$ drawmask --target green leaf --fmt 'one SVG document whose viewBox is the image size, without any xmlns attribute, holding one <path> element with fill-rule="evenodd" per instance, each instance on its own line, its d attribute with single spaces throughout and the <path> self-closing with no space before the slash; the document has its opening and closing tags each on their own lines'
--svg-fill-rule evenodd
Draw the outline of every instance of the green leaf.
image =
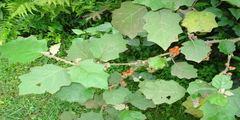
<svg viewBox="0 0 240 120">
<path fill-rule="evenodd" d="M 225 106 L 228 102 L 228 98 L 224 96 L 225 95 L 218 93 L 214 93 L 216 94 L 213 94 L 205 99 L 209 101 L 210 101 L 211 104 L 215 104 L 221 106 Z"/>
<path fill-rule="evenodd" d="M 20 78 L 22 82 L 19 86 L 19 94 L 21 95 L 34 93 L 39 94 L 43 93 L 46 91 L 51 93 L 52 94 L 56 92 L 60 89 L 61 86 L 65 86 L 70 85 L 71 82 L 69 74 L 68 75 L 67 70 L 61 67 L 50 64 L 47 64 L 41 67 L 34 67 L 30 69 L 31 72 L 27 74 L 23 75 L 18 78 Z"/>
<path fill-rule="evenodd" d="M 99 106 L 107 106 L 107 104 L 105 100 L 103 98 L 103 94 L 97 95 L 99 94 L 95 94 L 94 98 L 94 102 L 95 100 L 97 102 Z"/>
<path fill-rule="evenodd" d="M 147 99 L 152 99 L 154 103 L 155 104 L 159 104 L 166 103 L 171 104 L 182 98 L 185 94 L 186 90 L 176 82 L 171 80 L 170 81 L 160 80 L 152 81 L 154 80 L 148 81 L 150 80 L 146 80 L 142 82 L 140 82 L 139 87 L 140 87 L 139 91 L 140 91 L 145 95 Z"/>
<path fill-rule="evenodd" d="M 103 98 L 106 102 L 108 104 L 112 104 L 114 105 L 124 102 L 124 98 L 129 94 L 131 94 L 131 92 L 126 88 L 122 88 L 122 87 L 116 90 L 108 90 L 103 93 Z"/>
<path fill-rule="evenodd" d="M 82 30 L 78 29 L 72 29 L 72 30 L 75 34 L 80 35 L 84 33 Z"/>
<path fill-rule="evenodd" d="M 142 110 L 145 110 L 150 107 L 150 108 L 154 108 L 155 106 L 155 105 L 151 100 L 147 99 L 146 98 L 145 96 L 140 93 L 142 92 L 137 91 L 133 94 L 129 94 L 125 99 L 127 99 L 128 103 L 129 102 L 134 106 Z"/>
<path fill-rule="evenodd" d="M 149 33 L 147 37 L 149 42 L 150 41 L 157 43 L 160 46 L 165 50 L 169 47 L 172 42 L 178 41 L 178 34 L 182 33 L 182 30 L 180 26 L 179 27 L 179 22 L 180 22 L 182 18 L 176 13 L 174 13 L 170 10 L 162 9 L 164 10 L 162 10 L 155 12 L 151 11 L 147 13 L 144 17 L 144 19 L 146 22 L 145 26 L 144 24 L 144 29 Z"/>
<path fill-rule="evenodd" d="M 183 79 L 181 78 L 186 78 L 188 79 L 197 77 L 197 69 L 196 69 L 191 65 L 190 65 L 186 62 L 177 62 L 179 63 L 175 63 L 171 68 L 171 75 L 178 76 L 176 77 Z"/>
<path fill-rule="evenodd" d="M 199 108 L 204 105 L 206 100 L 202 98 L 199 98 L 198 103 L 197 102 L 198 106 L 196 107 L 194 107 L 194 101 L 193 103 L 194 100 L 190 97 L 192 96 L 187 97 L 187 100 L 182 103 L 182 105 L 187 108 L 183 111 L 190 114 L 198 118 L 201 118 L 203 115 L 203 113 Z"/>
<path fill-rule="evenodd" d="M 234 25 L 233 29 L 238 37 L 239 35 L 240 37 L 240 25 L 238 24 L 239 25 Z"/>
<path fill-rule="evenodd" d="M 94 63 L 92 59 L 88 59 L 81 62 L 77 65 L 69 69 L 69 72 L 68 72 L 71 76 L 72 82 L 75 82 L 80 83 L 87 88 L 92 87 L 100 88 L 104 89 L 108 89 L 108 84 L 107 79 L 109 76 L 105 71 L 104 73 L 103 67 L 104 69 L 104 65 Z"/>
<path fill-rule="evenodd" d="M 156 10 L 162 8 L 169 8 L 173 10 L 177 10 L 179 7 L 184 5 L 187 6 L 191 6 L 193 4 L 194 0 L 135 0 L 134 3 L 137 3 L 145 5 L 149 7 L 153 10 Z"/>
<path fill-rule="evenodd" d="M 60 120 L 77 120 L 78 116 L 79 115 L 76 115 L 72 112 L 68 111 L 64 111 L 59 117 Z"/>
<path fill-rule="evenodd" d="M 120 82 L 122 79 L 120 76 L 123 74 L 119 74 L 121 73 L 115 71 L 112 75 L 111 73 L 111 75 L 108 79 L 109 84 L 113 86 L 118 86 Z"/>
<path fill-rule="evenodd" d="M 233 81 L 231 81 L 231 78 L 225 75 L 216 75 L 212 80 L 212 84 L 215 88 L 222 89 L 228 89 L 232 88 Z"/>
<path fill-rule="evenodd" d="M 77 58 L 83 60 L 89 59 L 93 59 L 94 57 L 90 50 L 90 49 L 92 46 L 92 44 L 81 38 L 76 38 L 78 39 L 74 39 L 71 46 L 69 50 L 67 50 L 68 55 L 66 59 L 69 60 L 73 61 L 77 59 Z"/>
<path fill-rule="evenodd" d="M 214 87 L 208 84 L 207 82 L 200 80 L 196 79 L 198 80 L 192 81 L 194 82 L 189 83 L 189 87 L 187 88 L 187 92 L 191 95 L 196 95 L 200 93 L 202 95 L 206 94 L 206 93 L 210 94 L 208 93 L 212 94 L 210 93 L 216 93 L 217 91 L 218 90 Z"/>
<path fill-rule="evenodd" d="M 237 21 L 240 17 L 240 9 L 230 8 L 228 8 L 228 9 L 236 19 Z"/>
<path fill-rule="evenodd" d="M 200 110 L 202 110 L 204 115 L 202 119 L 200 120 L 235 120 L 235 115 L 237 111 L 237 109 L 235 105 L 236 104 L 234 104 L 230 102 L 225 106 L 224 107 L 213 104 L 209 103 L 211 102 L 206 101 L 205 105 L 200 108 Z"/>
<path fill-rule="evenodd" d="M 147 119 L 145 115 L 140 112 L 136 111 L 132 111 L 127 110 L 123 111 L 119 116 L 119 119 L 122 120 L 143 120 Z"/>
<path fill-rule="evenodd" d="M 218 17 L 221 17 L 223 13 L 222 14 L 222 10 L 215 7 L 209 7 L 204 10 L 205 11 L 210 12 L 214 14 Z"/>
<path fill-rule="evenodd" d="M 226 40 L 224 40 L 220 42 L 218 47 L 221 53 L 222 52 L 225 54 L 229 54 L 233 53 L 236 49 L 234 48 L 236 47 L 234 43 L 232 41 Z"/>
<path fill-rule="evenodd" d="M 182 45 L 184 46 L 181 50 L 181 54 L 182 52 L 185 56 L 187 60 L 189 60 L 194 61 L 199 63 L 200 62 L 205 58 L 208 56 L 208 52 L 210 52 L 210 47 L 206 45 L 206 43 L 202 40 L 196 40 L 192 41 L 188 41 L 183 43 Z"/>
<path fill-rule="evenodd" d="M 0 57 L 7 58 L 8 58 L 10 63 L 20 62 L 25 63 L 32 61 L 42 56 L 41 52 L 47 52 L 48 48 L 47 49 L 47 44 L 46 40 L 36 40 L 38 39 L 34 36 L 30 36 L 26 38 L 20 37 L 17 38 L 17 39 L 7 43 L 1 46 L 1 53 L 2 53 Z"/>
<path fill-rule="evenodd" d="M 150 58 L 149 65 L 149 67 L 157 69 L 161 69 L 166 66 L 167 63 L 165 59 L 164 58 L 154 57 L 152 58 Z"/>
<path fill-rule="evenodd" d="M 231 20 L 227 17 L 224 16 L 219 18 L 221 20 L 218 22 L 218 26 L 226 26 L 227 25 L 232 26 L 234 24 L 233 20 Z"/>
<path fill-rule="evenodd" d="M 100 106 L 99 105 L 94 99 L 89 99 L 82 104 L 80 105 L 84 105 L 86 108 L 91 109 L 92 108 L 96 109 Z"/>
<path fill-rule="evenodd" d="M 69 102 L 76 102 L 83 103 L 87 101 L 89 99 L 93 98 L 93 96 L 95 91 L 96 90 L 92 88 L 88 89 L 82 85 L 78 83 L 73 83 L 69 86 L 65 86 L 61 87 L 61 89 L 56 93 L 56 97 L 60 98 L 62 100 L 67 100 Z"/>
<path fill-rule="evenodd" d="M 106 61 L 114 59 L 119 57 L 119 53 L 123 52 L 128 49 L 126 47 L 127 41 L 123 39 L 121 34 L 120 33 L 116 33 L 114 34 L 105 34 L 102 38 L 98 39 L 95 39 L 94 43 L 93 41 L 93 47 L 90 48 L 90 51 L 93 53 L 94 57 L 95 57 L 101 60 Z"/>
<path fill-rule="evenodd" d="M 218 27 L 218 25 L 215 20 L 215 15 L 213 13 L 205 11 L 200 12 L 194 11 L 190 11 L 192 12 L 187 13 L 182 23 L 182 25 L 186 27 L 188 30 L 188 32 L 211 32 L 213 28 Z"/>
<path fill-rule="evenodd" d="M 82 113 L 81 118 L 77 119 L 78 120 L 104 120 L 102 116 L 102 113 L 89 112 L 87 113 Z"/>
<path fill-rule="evenodd" d="M 138 39 L 130 39 L 128 43 L 128 45 L 132 46 L 137 47 L 140 45 L 140 40 Z"/>
<path fill-rule="evenodd" d="M 112 107 L 108 107 L 108 109 L 106 111 L 110 114 L 106 116 L 105 115 L 105 120 L 119 120 L 118 115 L 122 113 L 124 111 L 119 111 Z"/>
<path fill-rule="evenodd" d="M 112 27 L 111 23 L 107 22 L 105 23 L 100 25 L 96 27 L 91 27 L 86 29 L 85 31 L 89 33 L 91 33 L 97 31 L 103 32 L 107 32 L 111 31 Z"/>
<path fill-rule="evenodd" d="M 123 2 L 120 9 L 117 9 L 113 11 L 112 20 L 112 25 L 124 35 L 126 35 L 130 38 L 132 39 L 137 36 L 138 33 L 144 31 L 143 28 L 144 23 L 145 23 L 143 19 L 142 18 L 147 12 L 147 10 L 145 6 L 141 6 L 141 5 L 134 4 L 130 1 L 126 1 L 128 2 Z"/>
<path fill-rule="evenodd" d="M 232 4 L 233 5 L 237 5 L 235 6 L 240 7 L 240 1 L 238 0 L 223 0 L 221 1 L 226 1 Z"/>
<path fill-rule="evenodd" d="M 236 116 L 240 117 L 240 102 L 239 104 L 240 96 L 240 87 L 237 87 L 239 88 L 229 91 L 231 92 L 235 95 L 227 98 L 229 98 L 229 102 L 234 104 L 237 108 L 237 111 Z"/>
</svg>

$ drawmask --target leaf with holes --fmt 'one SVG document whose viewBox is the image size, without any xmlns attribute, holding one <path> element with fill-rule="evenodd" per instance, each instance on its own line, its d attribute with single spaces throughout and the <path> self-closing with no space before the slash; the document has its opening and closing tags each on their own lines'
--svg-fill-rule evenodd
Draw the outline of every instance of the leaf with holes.
<svg viewBox="0 0 240 120">
<path fill-rule="evenodd" d="M 182 18 L 176 13 L 174 13 L 170 10 L 162 9 L 164 10 L 162 10 L 155 12 L 151 11 L 147 13 L 144 17 L 144 19 L 146 22 L 145 26 L 144 24 L 144 29 L 149 33 L 147 37 L 148 41 L 151 41 L 156 43 L 160 46 L 165 50 L 169 47 L 172 42 L 178 41 L 178 34 L 182 33 L 182 30 L 180 26 L 179 27 L 179 22 L 180 22 Z"/>
<path fill-rule="evenodd" d="M 155 81 L 151 80 L 146 80 L 142 82 L 140 82 L 139 87 L 140 87 L 139 91 L 140 91 L 145 95 L 147 99 L 153 99 L 151 100 L 155 103 L 153 104 L 159 104 L 166 103 L 171 104 L 182 98 L 185 94 L 186 90 L 176 82 L 172 80 L 168 81 L 162 80 L 157 80 Z"/>
<path fill-rule="evenodd" d="M 226 40 L 224 40 L 220 42 L 218 47 L 221 53 L 222 52 L 225 54 L 229 54 L 233 53 L 236 49 L 234 48 L 236 47 L 234 43 L 232 41 Z"/>
<path fill-rule="evenodd" d="M 129 1 L 125 2 L 124 1 L 121 5 L 121 8 L 113 11 L 112 20 L 112 25 L 124 35 L 126 35 L 130 38 L 132 39 L 137 36 L 138 33 L 144 31 L 143 28 L 144 23 L 145 23 L 143 19 L 142 20 L 143 16 L 147 13 L 147 10 L 145 6 L 138 5 L 133 3 Z"/>
<path fill-rule="evenodd" d="M 104 65 L 94 63 L 92 59 L 88 59 L 81 62 L 77 65 L 69 69 L 68 73 L 70 74 L 73 83 L 74 82 L 80 83 L 87 88 L 92 87 L 106 89 L 108 89 L 108 84 L 107 80 L 109 76 L 105 71 L 104 73 L 103 67 L 104 69 Z"/>
<path fill-rule="evenodd" d="M 30 69 L 31 72 L 27 74 L 23 75 L 18 78 L 20 78 L 22 82 L 19 86 L 19 94 L 21 95 L 34 93 L 39 94 L 43 93 L 46 91 L 51 93 L 52 94 L 56 92 L 60 89 L 61 86 L 65 86 L 70 85 L 71 82 L 69 74 L 68 74 L 66 69 L 51 64 L 47 64 L 41 67 L 34 67 Z"/>
<path fill-rule="evenodd" d="M 32 61 L 42 56 L 41 52 L 47 52 L 48 48 L 47 49 L 47 44 L 46 40 L 36 40 L 38 39 L 34 36 L 30 36 L 26 38 L 20 37 L 17 38 L 17 39 L 7 43 L 1 46 L 1 55 L 0 57 L 4 58 L 8 58 L 10 63 L 20 62 L 25 63 Z"/>
<path fill-rule="evenodd" d="M 142 4 L 147 6 L 151 8 L 152 10 L 156 10 L 162 8 L 169 8 L 173 10 L 177 10 L 179 7 L 184 5 L 187 6 L 191 6 L 195 0 L 135 0 L 134 3 Z"/>
<path fill-rule="evenodd" d="M 176 77 L 183 79 L 181 78 L 186 78 L 188 79 L 197 77 L 197 69 L 196 69 L 191 65 L 190 65 L 186 62 L 177 62 L 179 63 L 175 63 L 171 68 L 171 75 L 178 76 Z"/>
<path fill-rule="evenodd" d="M 147 119 L 145 115 L 138 111 L 134 111 L 126 110 L 124 111 L 119 115 L 118 116 L 120 120 L 143 120 Z"/>
<path fill-rule="evenodd" d="M 128 42 L 128 41 L 123 39 L 121 34 L 120 33 L 117 33 L 113 34 L 105 34 L 102 38 L 98 39 L 95 39 L 93 43 L 93 47 L 90 48 L 90 50 L 93 54 L 95 58 L 97 58 L 103 61 L 106 61 L 118 58 L 119 57 L 119 53 L 124 52 L 126 49 L 127 51 L 126 45 Z"/>
<path fill-rule="evenodd" d="M 90 50 L 90 49 L 92 46 L 92 44 L 81 38 L 76 38 L 78 39 L 74 39 L 71 46 L 69 50 L 67 50 L 68 55 L 66 59 L 69 60 L 73 61 L 78 58 L 79 59 L 84 60 L 89 59 L 93 59 L 94 57 Z"/>
<path fill-rule="evenodd" d="M 182 25 L 186 27 L 188 30 L 188 32 L 211 32 L 213 28 L 218 27 L 218 25 L 216 21 L 215 20 L 215 15 L 213 13 L 205 11 L 200 12 L 194 11 L 190 11 L 192 12 L 187 13 L 182 23 Z"/>
<path fill-rule="evenodd" d="M 181 50 L 181 54 L 182 52 L 185 56 L 187 60 L 189 60 L 194 61 L 199 63 L 200 62 L 205 58 L 208 56 L 208 52 L 210 52 L 210 47 L 206 45 L 206 43 L 202 40 L 196 40 L 192 41 L 188 41 L 183 43 L 182 45 L 184 46 Z"/>
<path fill-rule="evenodd" d="M 89 99 L 93 98 L 93 94 L 94 96 L 95 89 L 92 88 L 88 89 L 82 85 L 78 83 L 73 83 L 69 86 L 65 86 L 61 87 L 61 88 L 55 95 L 62 100 L 65 100 L 69 102 L 76 102 L 83 103 L 85 102 Z"/>
<path fill-rule="evenodd" d="M 114 105 L 124 102 L 124 98 L 129 94 L 131 94 L 131 92 L 126 88 L 122 88 L 122 87 L 116 90 L 108 90 L 103 93 L 103 98 L 106 102 L 108 104 L 112 104 Z"/>
</svg>

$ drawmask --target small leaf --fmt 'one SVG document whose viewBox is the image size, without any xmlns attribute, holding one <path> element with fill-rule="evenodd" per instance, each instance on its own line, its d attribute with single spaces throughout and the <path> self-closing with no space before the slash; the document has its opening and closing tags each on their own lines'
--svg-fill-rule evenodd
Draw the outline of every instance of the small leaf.
<svg viewBox="0 0 240 120">
<path fill-rule="evenodd" d="M 22 82 L 19 86 L 19 94 L 21 95 L 35 93 L 40 94 L 45 92 L 46 91 L 51 93 L 52 94 L 56 92 L 60 89 L 61 86 L 65 86 L 70 85 L 71 82 L 70 77 L 66 70 L 66 69 L 51 64 L 47 64 L 41 67 L 34 67 L 30 69 L 31 72 L 27 74 L 23 75 L 18 78 L 20 78 Z"/>
<path fill-rule="evenodd" d="M 222 10 L 215 7 L 209 7 L 204 10 L 205 11 L 210 12 L 214 14 L 218 17 L 221 17 L 223 13 L 222 14 Z"/>
<path fill-rule="evenodd" d="M 124 102 L 124 98 L 129 94 L 131 94 L 131 92 L 126 88 L 122 88 L 122 87 L 116 90 L 108 90 L 103 93 L 103 98 L 106 102 L 108 104 L 112 104 L 114 105 Z"/>
<path fill-rule="evenodd" d="M 119 116 L 119 119 L 122 120 L 143 120 L 147 119 L 145 115 L 140 112 L 136 111 L 132 111 L 127 110 L 123 111 Z"/>
<path fill-rule="evenodd" d="M 93 97 L 95 90 L 96 89 L 88 89 L 82 85 L 77 83 L 73 83 L 69 86 L 65 86 L 61 87 L 61 89 L 56 93 L 56 97 L 60 98 L 62 100 L 67 100 L 69 102 L 76 102 L 83 103 L 87 101 L 89 99 L 93 98 Z"/>
<path fill-rule="evenodd" d="M 216 93 L 206 98 L 206 100 L 210 101 L 211 104 L 215 104 L 221 106 L 225 106 L 228 102 L 228 98 L 223 95 L 219 93 Z"/>
<path fill-rule="evenodd" d="M 73 112 L 68 111 L 64 111 L 59 117 L 60 120 L 77 120 L 78 116 L 78 115 L 73 114 Z"/>
<path fill-rule="evenodd" d="M 146 80 L 142 82 L 140 82 L 139 87 L 140 87 L 139 91 L 140 91 L 145 95 L 147 99 L 153 99 L 151 100 L 155 103 L 153 104 L 159 104 L 166 103 L 171 104 L 182 98 L 185 94 L 186 90 L 176 82 L 171 80 L 172 81 L 159 80 L 153 81 L 155 80 Z"/>
<path fill-rule="evenodd" d="M 121 77 L 120 79 L 121 74 L 115 71 L 108 79 L 109 84 L 114 86 L 118 86 L 120 82 L 122 79 Z"/>
<path fill-rule="evenodd" d="M 229 91 L 225 91 L 224 94 L 228 96 L 233 96 L 234 94 L 233 93 Z"/>
<path fill-rule="evenodd" d="M 233 29 L 237 36 L 240 36 L 240 25 L 238 24 L 239 25 L 234 25 Z"/>
<path fill-rule="evenodd" d="M 199 107 L 195 108 L 193 104 L 193 100 L 192 100 L 191 96 L 189 96 L 186 101 L 185 101 L 181 104 L 185 107 L 187 108 L 183 111 L 190 114 L 198 118 L 199 118 L 203 117 L 203 113 L 199 108 L 204 105 L 206 100 L 201 98 L 200 99 L 198 105 L 199 103 Z"/>
<path fill-rule="evenodd" d="M 46 40 L 36 40 L 38 39 L 34 36 L 30 36 L 26 38 L 20 37 L 17 38 L 17 39 L 7 43 L 1 46 L 1 53 L 2 53 L 0 57 L 7 58 L 8 58 L 10 63 L 20 62 L 25 63 L 32 61 L 42 56 L 41 52 L 47 52 L 48 48 L 47 49 L 47 44 Z"/>
<path fill-rule="evenodd" d="M 234 43 L 232 41 L 226 40 L 224 40 L 220 42 L 218 47 L 220 50 L 220 52 L 223 52 L 225 54 L 229 54 L 233 53 L 236 49 L 234 48 L 236 47 Z"/>
<path fill-rule="evenodd" d="M 72 30 L 75 34 L 79 35 L 85 33 L 81 30 L 79 29 L 72 29 Z"/>
<path fill-rule="evenodd" d="M 164 58 L 154 57 L 152 58 L 150 58 L 149 65 L 149 67 L 157 69 L 161 69 L 166 66 L 167 63 L 165 59 Z"/>
<path fill-rule="evenodd" d="M 205 58 L 208 56 L 208 52 L 210 52 L 210 47 L 206 45 L 206 43 L 202 40 L 196 40 L 192 41 L 188 41 L 183 43 L 182 45 L 184 46 L 181 50 L 181 51 L 185 56 L 187 60 L 191 60 L 199 63 L 200 62 Z"/>
<path fill-rule="evenodd" d="M 82 104 L 80 105 L 84 105 L 86 108 L 91 109 L 92 108 L 97 109 L 99 106 L 97 102 L 93 99 L 89 99 Z"/>
<path fill-rule="evenodd" d="M 115 109 L 120 111 L 125 109 L 126 107 L 126 105 L 124 104 L 117 104 L 113 106 Z"/>
<path fill-rule="evenodd" d="M 182 25 L 186 27 L 188 30 L 188 32 L 211 32 L 213 28 L 218 27 L 218 25 L 215 20 L 215 15 L 213 13 L 205 11 L 200 12 L 194 11 L 190 11 L 192 12 L 187 13 L 182 23 Z"/>
<path fill-rule="evenodd" d="M 171 75 L 178 76 L 176 77 L 182 78 L 186 78 L 188 79 L 197 77 L 197 69 L 196 69 L 191 65 L 190 65 L 186 62 L 177 62 L 179 63 L 175 63 L 171 68 Z"/>
<path fill-rule="evenodd" d="M 223 0 L 221 1 L 226 1 L 232 4 L 233 5 L 237 5 L 235 6 L 240 7 L 240 1 L 238 0 Z"/>
<path fill-rule="evenodd" d="M 231 81 L 230 77 L 229 77 L 225 75 L 216 75 L 212 80 L 212 85 L 217 88 L 220 89 L 228 89 L 232 88 L 233 81 Z"/>
<path fill-rule="evenodd" d="M 90 51 L 93 53 L 94 57 L 99 59 L 103 61 L 106 61 L 118 58 L 119 57 L 119 53 L 123 52 L 128 49 L 126 47 L 127 41 L 123 39 L 121 34 L 120 33 L 117 33 L 113 34 L 106 34 L 101 38 L 99 39 L 95 39 L 93 43 L 93 47 L 90 48 Z"/>
<path fill-rule="evenodd" d="M 236 19 L 237 21 L 240 17 L 240 9 L 228 8 L 228 9 Z"/>
<path fill-rule="evenodd" d="M 102 113 L 89 112 L 87 113 L 82 113 L 81 117 L 76 120 L 104 120 L 102 116 Z"/>
<path fill-rule="evenodd" d="M 100 64 L 94 63 L 92 59 L 88 59 L 81 62 L 77 65 L 69 69 L 69 72 L 68 72 L 71 76 L 72 82 L 75 82 L 80 83 L 87 88 L 92 87 L 100 88 L 104 89 L 108 89 L 108 84 L 107 79 L 109 76 L 106 72 L 105 73 L 103 69 L 104 67 L 105 66 Z"/>
<path fill-rule="evenodd" d="M 53 55 L 57 54 L 59 50 L 61 44 L 59 43 L 57 44 L 56 44 L 50 47 L 50 53 Z"/>
<path fill-rule="evenodd" d="M 97 31 L 104 32 L 108 32 L 112 29 L 112 25 L 108 22 L 105 23 L 100 25 L 96 27 L 91 27 L 86 29 L 85 31 L 89 33 L 91 33 Z"/>
<path fill-rule="evenodd" d="M 191 95 L 196 95 L 200 93 L 202 95 L 206 94 L 206 93 L 210 94 L 208 93 L 212 94 L 210 93 L 216 93 L 217 91 L 218 90 L 214 87 L 208 84 L 207 82 L 200 80 L 196 79 L 198 80 L 192 81 L 194 82 L 189 83 L 189 87 L 187 88 L 187 92 Z"/>
<path fill-rule="evenodd" d="M 134 4 L 130 1 L 126 1 L 128 2 L 123 2 L 120 9 L 117 9 L 113 11 L 112 20 L 112 25 L 124 35 L 126 35 L 130 38 L 132 39 L 137 36 L 138 33 L 144 31 L 143 28 L 144 23 L 145 23 L 143 19 L 142 18 L 147 12 L 147 10 L 145 6 L 141 6 L 141 5 Z"/>
<path fill-rule="evenodd" d="M 172 42 L 178 41 L 178 35 L 183 32 L 182 31 L 181 27 L 179 26 L 179 22 L 183 19 L 176 13 L 174 13 L 170 10 L 162 9 L 162 10 L 155 12 L 152 11 L 148 12 L 144 17 L 145 22 L 146 20 L 146 24 L 144 25 L 144 29 L 149 33 L 147 37 L 148 41 L 150 41 L 154 42 L 160 46 L 165 50 L 169 47 Z"/>
</svg>

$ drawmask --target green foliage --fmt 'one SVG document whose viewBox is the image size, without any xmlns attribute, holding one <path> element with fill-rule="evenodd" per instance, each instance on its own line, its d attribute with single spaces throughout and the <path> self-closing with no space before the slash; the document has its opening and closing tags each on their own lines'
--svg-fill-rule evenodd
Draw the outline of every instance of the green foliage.
<svg viewBox="0 0 240 120">
<path fill-rule="evenodd" d="M 171 75 L 174 75 L 180 78 L 186 78 L 188 79 L 197 77 L 197 69 L 193 68 L 193 66 L 188 64 L 189 63 L 183 62 L 177 62 L 179 63 L 175 63 L 171 68 Z"/>
<path fill-rule="evenodd" d="M 161 69 L 166 66 L 166 60 L 164 58 L 154 57 L 150 59 L 149 63 L 149 67 L 157 69 Z"/>
<path fill-rule="evenodd" d="M 220 42 L 218 47 L 222 53 L 223 52 L 225 54 L 230 54 L 236 50 L 235 47 L 234 43 L 230 41 L 226 40 Z"/>
</svg>

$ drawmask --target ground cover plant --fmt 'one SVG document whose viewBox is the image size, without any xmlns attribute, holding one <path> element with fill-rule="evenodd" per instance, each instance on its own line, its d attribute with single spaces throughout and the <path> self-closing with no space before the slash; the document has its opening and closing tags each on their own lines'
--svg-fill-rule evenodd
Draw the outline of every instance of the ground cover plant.
<svg viewBox="0 0 240 120">
<path fill-rule="evenodd" d="M 119 2 L 121 7 L 112 11 L 111 22 L 105 22 L 94 27 L 90 27 L 79 29 L 74 27 L 71 31 L 80 37 L 71 40 L 71 45 L 66 47 L 64 43 L 59 41 L 48 42 L 40 36 L 19 37 L 11 42 L 4 43 L 0 48 L 1 58 L 8 58 L 9 63 L 27 63 L 41 59 L 43 57 L 54 59 L 58 63 L 46 63 L 31 68 L 29 72 L 18 77 L 21 81 L 18 87 L 19 89 L 19 95 L 24 96 L 31 94 L 49 94 L 62 100 L 72 103 L 78 103 L 89 109 L 79 114 L 75 114 L 68 110 L 63 112 L 58 119 L 94 119 L 98 120 L 105 119 L 135 120 L 154 119 L 164 119 L 160 114 L 169 116 L 168 119 L 178 119 L 173 117 L 175 113 L 171 110 L 165 109 L 165 113 L 158 113 L 160 116 L 152 116 L 154 110 L 160 111 L 161 107 L 168 106 L 169 109 L 178 109 L 175 107 L 170 107 L 166 104 L 176 105 L 181 109 L 185 106 L 185 112 L 203 120 L 213 120 L 211 119 L 223 120 L 227 119 L 231 120 L 240 117 L 240 108 L 238 100 L 240 93 L 239 82 L 238 78 L 239 54 L 238 50 L 240 38 L 239 28 L 239 10 L 240 2 L 236 0 L 205 0 L 187 0 L 183 1 L 165 0 L 146 1 L 140 0 Z M 187 118 L 181 117 L 179 119 L 185 119 Z M 51 44 L 54 42 L 58 44 Z"/>
</svg>

